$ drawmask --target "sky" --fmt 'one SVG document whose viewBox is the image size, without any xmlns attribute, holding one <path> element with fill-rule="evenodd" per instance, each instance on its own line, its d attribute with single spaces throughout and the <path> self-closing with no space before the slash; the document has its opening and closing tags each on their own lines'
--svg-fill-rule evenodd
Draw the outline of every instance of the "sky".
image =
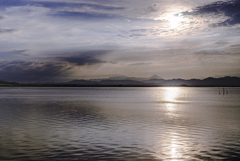
<svg viewBox="0 0 240 161">
<path fill-rule="evenodd" d="M 195 78 L 202 79 L 207 77 L 240 76 L 240 0 L 227 0 L 223 1 L 207 0 L 110 0 L 0 0 L 0 79 L 11 81 L 39 81 L 106 78 L 111 76 L 124 75 L 134 77 L 149 77 L 155 73 L 165 79 L 179 78 L 188 79 Z"/>
</svg>

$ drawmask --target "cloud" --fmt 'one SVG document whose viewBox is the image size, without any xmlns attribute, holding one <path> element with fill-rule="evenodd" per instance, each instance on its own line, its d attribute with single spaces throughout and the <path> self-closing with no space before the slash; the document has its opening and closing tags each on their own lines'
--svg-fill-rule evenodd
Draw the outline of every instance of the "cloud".
<svg viewBox="0 0 240 161">
<path fill-rule="evenodd" d="M 29 56 L 29 54 L 24 53 L 29 50 L 14 50 L 6 53 L 10 54 L 14 54 L 18 55 Z"/>
<path fill-rule="evenodd" d="M 240 44 L 234 44 L 236 45 L 232 45 L 229 47 L 236 48 L 240 48 Z"/>
<path fill-rule="evenodd" d="M 148 30 L 146 29 L 132 29 L 134 30 L 130 30 L 130 32 L 146 32 Z"/>
<path fill-rule="evenodd" d="M 1 59 L 2 58 L 7 57 L 11 57 L 11 55 L 18 56 L 29 56 L 29 54 L 24 53 L 28 51 L 29 50 L 11 50 L 13 51 L 0 52 Z"/>
<path fill-rule="evenodd" d="M 57 54 L 62 56 L 49 57 L 41 58 L 41 62 L 39 61 L 27 60 L 29 61 L 21 60 L 0 60 L 0 79 L 8 81 L 19 81 L 17 82 L 26 81 L 35 82 L 48 81 L 56 79 L 65 79 L 71 77 L 75 70 L 80 69 L 84 69 L 84 67 L 89 66 L 100 65 L 106 63 L 113 63 L 111 62 L 105 61 L 101 59 L 104 55 L 112 51 L 109 50 L 92 50 L 88 51 L 69 52 Z M 3 53 L 3 56 L 11 54 L 19 55 L 23 55 L 28 56 L 24 54 L 29 50 L 14 50 Z"/>
<path fill-rule="evenodd" d="M 71 69 L 71 68 L 67 63 L 61 62 L 50 62 L 44 63 L 36 61 L 25 61 L 21 60 L 5 61 L 1 61 L 0 59 L 0 71 L 1 79 L 9 81 L 40 81 L 52 79 L 56 77 L 60 77 L 67 76 L 67 71 Z"/>
<path fill-rule="evenodd" d="M 73 17 L 71 18 L 97 19 L 113 18 L 118 17 L 111 12 L 115 11 L 120 11 L 125 9 L 125 7 L 109 5 L 96 4 L 92 3 L 84 3 L 78 2 L 76 3 L 68 2 L 38 1 L 31 1 L 29 0 L 10 3 L 9 2 L 4 0 L 0 0 L 0 4 L 8 10 L 9 10 L 9 8 L 17 9 L 21 9 L 26 11 L 28 12 L 32 11 L 28 8 L 31 7 L 46 9 L 48 11 L 48 15 L 53 16 L 68 17 L 66 18 Z M 110 11 L 107 13 L 103 11 L 105 11 Z"/>
<path fill-rule="evenodd" d="M 26 50 L 13 50 L 14 53 L 21 54 L 29 50 L 24 49 Z"/>
<path fill-rule="evenodd" d="M 213 24 L 212 27 L 216 27 L 227 26 L 232 26 L 238 24 L 240 24 L 240 13 L 237 13 L 230 18 L 224 21 L 224 22 Z"/>
<path fill-rule="evenodd" d="M 131 37 L 140 37 L 145 36 L 147 35 L 141 34 L 132 34 L 128 36 Z"/>
<path fill-rule="evenodd" d="M 196 55 L 222 55 L 223 53 L 223 52 L 216 50 L 203 50 L 195 52 Z"/>
<path fill-rule="evenodd" d="M 128 65 L 131 66 L 141 66 L 150 65 L 154 63 L 146 63 L 142 62 L 140 63 L 135 63 Z"/>
<path fill-rule="evenodd" d="M 4 28 L 0 28 L 0 34 L 5 33 L 11 33 L 17 31 L 16 29 L 10 29 Z"/>
<path fill-rule="evenodd" d="M 148 10 L 154 12 L 158 11 L 160 7 L 159 8 L 159 4 L 155 3 L 148 7 Z"/>
<path fill-rule="evenodd" d="M 101 50 L 97 51 L 89 51 L 77 52 L 72 55 L 73 56 L 60 57 L 56 57 L 56 59 L 70 63 L 71 63 L 75 64 L 79 66 L 89 65 L 93 65 L 107 63 L 107 61 L 104 61 L 99 58 L 106 54 L 107 54 L 111 51 L 109 50 Z"/>
<path fill-rule="evenodd" d="M 185 12 L 181 13 L 184 15 L 201 16 L 209 15 L 211 16 L 216 15 L 220 17 L 223 16 L 227 17 L 226 18 L 225 21 L 223 18 L 221 22 L 215 23 L 211 25 L 212 27 L 231 26 L 238 24 L 240 24 L 240 9 L 239 11 L 240 5 L 240 1 L 238 0 L 231 0 L 229 1 L 219 1 L 206 5 L 195 8 L 192 12 Z"/>
<path fill-rule="evenodd" d="M 240 52 L 238 51 L 227 51 L 229 50 L 225 51 L 213 50 L 203 50 L 195 52 L 196 55 L 202 55 L 206 56 L 215 55 L 220 55 L 231 56 L 235 56 L 240 55 Z"/>
<path fill-rule="evenodd" d="M 119 16 L 112 14 L 101 13 L 93 12 L 75 12 L 63 11 L 59 11 L 59 12 L 51 14 L 49 15 L 54 16 L 68 18 L 77 18 L 86 20 L 97 19 L 111 19 L 119 17 Z"/>
<path fill-rule="evenodd" d="M 26 5 L 27 3 L 22 0 L 0 0 L 1 7 L 6 7 L 15 5 L 14 6 Z"/>
<path fill-rule="evenodd" d="M 61 2 L 43 2 L 37 1 L 33 4 L 39 4 L 44 7 L 51 8 L 57 8 L 64 7 L 64 8 L 68 7 L 73 8 L 84 9 L 93 10 L 91 9 L 100 10 L 111 10 L 109 11 L 118 10 L 122 10 L 126 8 L 117 6 L 104 5 L 88 3 L 77 3 Z"/>
<path fill-rule="evenodd" d="M 230 43 L 228 42 L 223 41 L 219 41 L 215 43 L 217 45 L 224 46 Z"/>
<path fill-rule="evenodd" d="M 91 10 L 91 9 L 100 10 L 111 10 L 109 11 L 116 10 L 121 10 L 126 9 L 123 7 L 110 5 L 106 5 L 93 3 L 88 3 L 76 2 L 76 0 L 74 4 L 74 2 L 68 2 L 50 1 L 42 1 L 38 0 L 34 1 L 28 0 L 10 0 L 12 1 L 6 0 L 0 0 L 1 7 L 2 6 L 6 7 L 13 6 L 17 6 L 32 5 L 36 5 L 48 8 L 76 8 L 80 9 L 83 8 Z"/>
</svg>

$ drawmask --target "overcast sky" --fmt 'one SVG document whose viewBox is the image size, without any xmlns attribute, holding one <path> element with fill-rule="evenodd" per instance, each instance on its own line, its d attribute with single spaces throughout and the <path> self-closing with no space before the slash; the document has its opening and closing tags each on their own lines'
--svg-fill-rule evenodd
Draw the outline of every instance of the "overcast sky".
<svg viewBox="0 0 240 161">
<path fill-rule="evenodd" d="M 240 0 L 225 1 L 205 0 L 84 0 L 0 0 L 0 78 L 9 81 L 23 81 L 73 79 L 83 79 L 104 78 L 116 75 L 121 75 L 141 77 L 149 77 L 154 74 L 166 79 L 175 78 L 184 78 L 184 79 L 228 76 L 240 76 Z"/>
</svg>

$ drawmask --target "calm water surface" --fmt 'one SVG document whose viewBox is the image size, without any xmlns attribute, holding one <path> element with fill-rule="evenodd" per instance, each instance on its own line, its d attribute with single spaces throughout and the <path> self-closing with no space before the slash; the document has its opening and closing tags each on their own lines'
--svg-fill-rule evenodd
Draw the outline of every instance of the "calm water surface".
<svg viewBox="0 0 240 161">
<path fill-rule="evenodd" d="M 219 91 L 223 88 L 203 88 L 171 87 L 149 88 L 53 88 L 8 88 L 2 87 L 0 90 L 0 161 L 8 160 L 25 161 L 32 160 L 36 161 L 47 160 L 57 161 L 62 160 L 126 161 L 153 161 L 170 160 L 174 161 L 181 160 L 240 160 L 240 88 L 225 88 L 229 93 L 224 95 L 219 95 Z"/>
</svg>

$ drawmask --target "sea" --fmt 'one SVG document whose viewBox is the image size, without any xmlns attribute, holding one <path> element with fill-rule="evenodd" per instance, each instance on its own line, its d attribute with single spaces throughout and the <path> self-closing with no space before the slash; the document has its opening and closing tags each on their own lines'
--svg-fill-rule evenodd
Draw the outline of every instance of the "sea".
<svg viewBox="0 0 240 161">
<path fill-rule="evenodd" d="M 235 87 L 225 87 L 223 92 L 223 87 L 71 87 L 0 87 L 0 160 L 3 161 L 78 161 L 156 161 L 221 160 L 240 160 L 240 88 Z"/>
</svg>

